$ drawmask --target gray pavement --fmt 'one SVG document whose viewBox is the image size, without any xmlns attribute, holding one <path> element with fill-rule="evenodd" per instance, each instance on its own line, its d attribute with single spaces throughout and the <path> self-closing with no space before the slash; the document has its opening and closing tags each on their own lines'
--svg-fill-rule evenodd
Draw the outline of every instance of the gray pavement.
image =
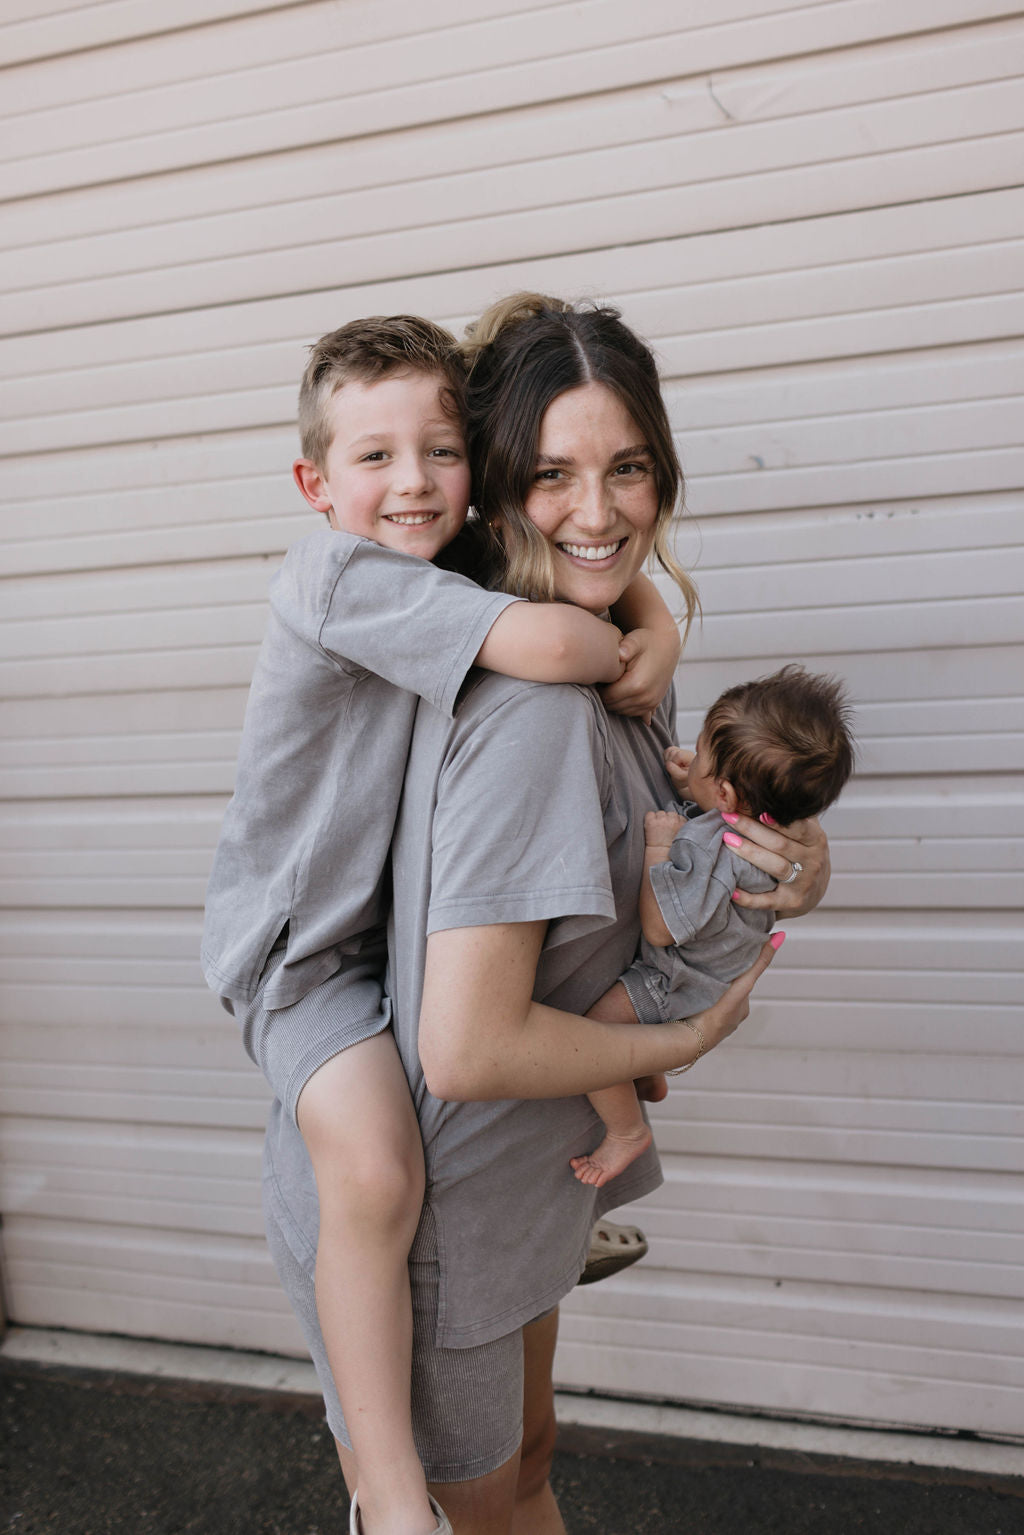
<svg viewBox="0 0 1024 1535">
<path fill-rule="evenodd" d="M 315 1401 L 307 1396 L 0 1360 L 0 1529 L 13 1535 L 286 1535 L 344 1535 L 347 1507 L 330 1437 Z M 556 1489 L 570 1535 L 809 1535 L 1024 1535 L 1024 1477 L 858 1461 L 578 1427 L 563 1432 L 555 1470 Z"/>
</svg>

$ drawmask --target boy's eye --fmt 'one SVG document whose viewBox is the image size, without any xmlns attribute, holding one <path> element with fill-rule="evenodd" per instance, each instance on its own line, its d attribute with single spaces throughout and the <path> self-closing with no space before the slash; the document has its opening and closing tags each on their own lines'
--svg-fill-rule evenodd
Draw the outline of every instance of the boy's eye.
<svg viewBox="0 0 1024 1535">
<path fill-rule="evenodd" d="M 363 455 L 360 461 L 373 463 L 378 462 L 383 462 L 387 455 L 384 450 L 375 450 Z"/>
</svg>

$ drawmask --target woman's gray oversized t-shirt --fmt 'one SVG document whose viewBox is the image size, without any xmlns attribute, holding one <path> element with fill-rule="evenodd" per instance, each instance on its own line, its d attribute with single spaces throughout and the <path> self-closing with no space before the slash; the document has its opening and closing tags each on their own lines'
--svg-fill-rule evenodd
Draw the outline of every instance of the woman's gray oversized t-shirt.
<svg viewBox="0 0 1024 1535">
<path fill-rule="evenodd" d="M 653 727 L 606 713 L 595 691 L 585 688 L 526 684 L 490 674 L 474 673 L 453 721 L 424 703 L 419 708 L 392 852 L 394 903 L 389 930 L 388 994 L 392 998 L 394 1031 L 415 1101 L 425 1148 L 428 1202 L 436 1227 L 442 1274 L 436 1339 L 441 1346 L 468 1347 L 506 1334 L 557 1302 L 579 1279 L 595 1215 L 641 1196 L 662 1181 L 653 1149 L 599 1192 L 575 1180 L 568 1159 L 597 1146 L 604 1129 L 586 1098 L 446 1104 L 427 1092 L 416 1046 L 427 933 L 451 928 L 543 919 L 549 922 L 534 996 L 552 1006 L 583 1013 L 612 985 L 633 959 L 639 932 L 637 897 L 643 864 L 644 811 L 665 801 L 669 792 L 662 762 L 673 714 L 671 699 L 661 706 Z M 275 1105 L 269 1125 L 265 1166 L 269 1207 L 301 1263 L 312 1268 L 317 1238 L 317 1202 L 311 1167 L 299 1133 Z M 480 1017 L 481 1041 L 486 1044 L 487 1018 Z"/>
</svg>

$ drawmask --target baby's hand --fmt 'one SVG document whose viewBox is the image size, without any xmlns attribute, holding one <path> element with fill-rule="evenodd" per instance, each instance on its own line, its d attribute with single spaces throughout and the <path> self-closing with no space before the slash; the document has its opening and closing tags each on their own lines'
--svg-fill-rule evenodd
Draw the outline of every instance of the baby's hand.
<svg viewBox="0 0 1024 1535">
<path fill-rule="evenodd" d="M 646 813 L 644 826 L 646 847 L 649 851 L 664 850 L 667 859 L 668 851 L 678 832 L 685 824 L 684 818 L 672 811 L 651 811 Z"/>
<path fill-rule="evenodd" d="M 689 795 L 688 775 L 689 767 L 696 754 L 693 750 L 679 747 L 669 747 L 665 753 L 664 760 L 667 773 L 673 786 L 681 799 L 687 799 Z"/>
</svg>

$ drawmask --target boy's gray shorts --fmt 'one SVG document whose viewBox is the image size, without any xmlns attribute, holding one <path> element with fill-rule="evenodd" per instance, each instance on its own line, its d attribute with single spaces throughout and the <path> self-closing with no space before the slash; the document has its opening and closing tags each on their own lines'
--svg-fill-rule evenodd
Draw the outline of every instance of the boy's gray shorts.
<svg viewBox="0 0 1024 1535">
<path fill-rule="evenodd" d="M 507 1462 L 518 1448 L 522 1435 L 524 1374 L 522 1328 L 485 1345 L 462 1349 L 440 1349 L 435 1344 L 439 1274 L 436 1244 L 430 1224 L 425 1220 L 414 1242 L 409 1261 L 413 1316 L 412 1419 L 416 1446 L 429 1482 L 461 1482 L 485 1475 Z M 351 1448 L 318 1322 L 313 1277 L 298 1263 L 270 1207 L 265 1204 L 268 1243 L 280 1279 L 301 1326 L 323 1391 L 328 1425 L 336 1440 Z"/>
</svg>

